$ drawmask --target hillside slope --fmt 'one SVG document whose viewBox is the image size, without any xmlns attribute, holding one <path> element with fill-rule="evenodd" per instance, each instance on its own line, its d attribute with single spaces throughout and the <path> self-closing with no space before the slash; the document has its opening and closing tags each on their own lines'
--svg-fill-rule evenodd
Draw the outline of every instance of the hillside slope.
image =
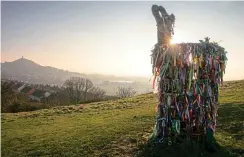
<svg viewBox="0 0 244 157">
<path fill-rule="evenodd" d="M 120 100 L 86 104 L 82 106 L 70 106 L 55 108 L 51 109 L 25 113 L 9 114 L 2 114 L 2 156 L 10 157 L 15 156 L 65 156 L 69 157 L 74 156 L 84 156 L 88 157 L 101 156 L 146 156 L 144 157 L 157 156 L 185 156 L 241 156 L 244 152 L 244 80 L 240 81 L 228 82 L 221 88 L 220 95 L 220 102 L 218 122 L 216 138 L 221 150 L 212 154 L 195 145 L 186 148 L 181 146 L 164 147 L 147 144 L 146 139 L 152 132 L 153 126 L 155 123 L 155 108 L 157 101 L 157 96 L 153 94 L 140 95 L 136 97 Z"/>
</svg>

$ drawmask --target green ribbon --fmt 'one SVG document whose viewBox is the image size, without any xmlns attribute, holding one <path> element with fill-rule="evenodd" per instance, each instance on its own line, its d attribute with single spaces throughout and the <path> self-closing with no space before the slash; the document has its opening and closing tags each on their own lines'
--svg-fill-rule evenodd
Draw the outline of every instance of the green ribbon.
<svg viewBox="0 0 244 157">
<path fill-rule="evenodd" d="M 172 131 L 175 133 L 180 134 L 180 120 L 172 120 Z"/>
</svg>

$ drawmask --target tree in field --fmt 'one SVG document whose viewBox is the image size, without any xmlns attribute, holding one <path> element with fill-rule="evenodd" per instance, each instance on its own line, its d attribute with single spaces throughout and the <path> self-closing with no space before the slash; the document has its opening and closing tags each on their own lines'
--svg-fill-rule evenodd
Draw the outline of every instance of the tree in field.
<svg viewBox="0 0 244 157">
<path fill-rule="evenodd" d="M 75 104 L 82 100 L 83 100 L 83 95 L 84 95 L 83 93 L 85 89 L 85 80 L 84 78 L 76 77 L 71 77 L 70 79 L 66 80 L 63 86 L 65 91 L 67 94 L 69 98 L 71 103 Z"/>
<path fill-rule="evenodd" d="M 93 83 L 88 79 L 84 79 L 84 90 L 83 94 L 85 102 L 87 99 L 87 94 L 89 90 L 93 88 Z"/>
<path fill-rule="evenodd" d="M 116 96 L 118 96 L 120 98 L 132 97 L 133 96 L 136 94 L 136 91 L 130 87 L 118 87 L 116 91 Z"/>
<path fill-rule="evenodd" d="M 63 84 L 64 89 L 68 95 L 69 98 L 71 103 L 76 104 L 82 101 L 87 101 L 87 96 L 90 90 L 94 87 L 92 81 L 86 78 L 76 77 L 71 77 L 71 78 L 65 81 L 64 86 Z"/>
<path fill-rule="evenodd" d="M 97 101 L 102 100 L 106 97 L 105 96 L 106 92 L 102 89 L 98 87 L 92 87 L 89 91 L 93 96 L 92 95 L 93 98 L 92 99 Z"/>
</svg>

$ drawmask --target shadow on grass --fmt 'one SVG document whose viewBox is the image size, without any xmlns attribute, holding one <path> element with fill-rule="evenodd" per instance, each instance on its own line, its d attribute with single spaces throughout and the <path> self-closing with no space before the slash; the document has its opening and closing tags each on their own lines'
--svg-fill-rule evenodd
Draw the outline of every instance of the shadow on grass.
<svg viewBox="0 0 244 157">
<path fill-rule="evenodd" d="M 139 146 L 139 153 L 135 156 L 140 157 L 239 157 L 244 153 L 244 149 L 236 149 L 228 147 L 228 148 L 221 147 L 220 145 L 216 144 L 216 147 L 215 152 L 212 148 L 207 148 L 198 143 L 194 142 L 186 141 L 182 143 L 176 143 L 172 145 L 162 144 L 149 143 L 142 145 Z"/>
<path fill-rule="evenodd" d="M 244 106 L 243 102 L 241 103 L 234 103 L 236 104 L 229 103 L 223 104 L 219 106 L 218 112 L 219 116 L 217 118 L 217 133 L 219 128 L 221 130 L 231 135 L 236 139 L 234 140 L 243 140 L 244 138 L 243 130 L 244 112 Z"/>
<path fill-rule="evenodd" d="M 174 143 L 173 145 L 161 144 L 157 144 L 150 142 L 143 144 L 139 146 L 139 153 L 135 156 L 140 157 L 240 157 L 244 157 L 244 148 L 238 149 L 231 147 L 225 147 L 220 144 L 216 143 L 216 148 L 215 152 L 210 149 L 203 146 L 204 145 L 193 140 L 186 140 L 179 143 Z M 232 104 L 233 103 L 226 104 L 221 104 L 218 111 L 219 115 L 217 125 L 217 130 L 224 132 L 229 135 L 233 137 L 235 141 L 243 140 L 244 136 L 243 131 L 244 111 L 244 106 L 243 102 Z"/>
</svg>

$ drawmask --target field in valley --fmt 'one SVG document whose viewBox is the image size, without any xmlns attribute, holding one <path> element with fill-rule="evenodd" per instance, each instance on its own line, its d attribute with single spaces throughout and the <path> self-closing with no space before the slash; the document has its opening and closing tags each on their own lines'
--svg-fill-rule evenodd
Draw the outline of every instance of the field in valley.
<svg viewBox="0 0 244 157">
<path fill-rule="evenodd" d="M 37 111 L 22 113 L 12 113 L 2 114 L 1 120 L 2 128 L 1 134 L 2 138 L 1 145 L 2 145 L 1 152 L 3 157 L 38 156 L 92 157 L 97 156 L 119 156 L 123 157 L 128 156 L 148 157 L 155 156 L 215 156 L 243 156 L 244 152 L 244 80 L 240 81 L 226 82 L 220 91 L 220 106 L 218 112 L 218 118 L 216 139 L 220 150 L 214 153 L 210 153 L 195 144 L 185 147 L 181 145 L 176 145 L 169 147 L 157 145 L 152 145 L 147 143 L 146 139 L 152 132 L 155 121 L 155 107 L 157 103 L 157 96 L 153 94 L 147 94 L 125 99 L 87 104 L 80 106 L 67 106 Z"/>
</svg>

